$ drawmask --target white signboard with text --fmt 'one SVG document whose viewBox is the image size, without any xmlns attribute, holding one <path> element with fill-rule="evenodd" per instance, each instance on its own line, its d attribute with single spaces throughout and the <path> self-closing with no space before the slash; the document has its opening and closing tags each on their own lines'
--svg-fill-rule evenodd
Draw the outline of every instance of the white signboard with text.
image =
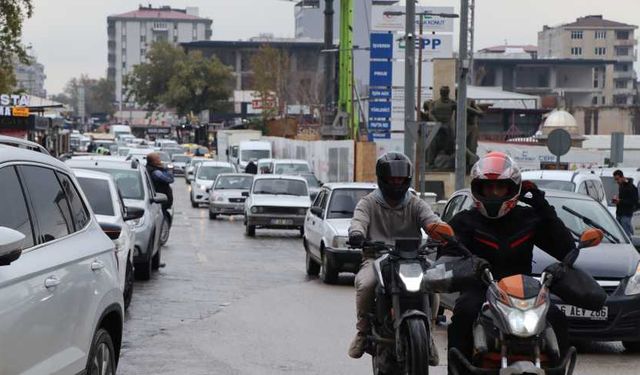
<svg viewBox="0 0 640 375">
<path fill-rule="evenodd" d="M 405 6 L 372 6 L 372 30 L 379 31 L 404 31 L 406 15 L 385 15 L 385 12 L 405 12 Z M 454 18 L 445 18 L 434 16 L 423 16 L 423 27 L 425 32 L 446 32 L 453 33 Z M 454 7 L 420 6 L 416 6 L 416 14 L 427 12 L 445 14 L 454 14 Z M 419 30 L 419 17 L 416 17 L 416 31 Z"/>
</svg>

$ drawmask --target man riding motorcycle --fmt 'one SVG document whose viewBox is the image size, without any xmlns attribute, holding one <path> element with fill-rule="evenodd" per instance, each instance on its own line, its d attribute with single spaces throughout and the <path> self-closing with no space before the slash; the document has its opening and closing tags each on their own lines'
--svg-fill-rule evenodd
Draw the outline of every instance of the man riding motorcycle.
<svg viewBox="0 0 640 375">
<path fill-rule="evenodd" d="M 438 216 L 434 214 L 428 204 L 408 191 L 412 180 L 412 162 L 402 153 L 390 152 L 380 157 L 376 164 L 376 174 L 379 188 L 361 199 L 355 209 L 349 232 L 349 241 L 352 247 L 361 247 L 365 240 L 392 243 L 398 238 L 422 238 L 421 229 L 432 223 L 439 222 Z M 349 348 L 349 356 L 353 358 L 359 358 L 364 354 L 366 341 L 366 337 L 370 330 L 370 324 L 367 314 L 372 313 L 374 309 L 376 278 L 373 265 L 377 255 L 374 251 L 366 249 L 363 252 L 363 261 L 360 269 L 355 279 L 356 295 L 357 322 L 356 327 L 358 331 Z M 434 357 L 429 359 L 432 365 L 437 364 L 437 351 L 433 350 Z"/>
<path fill-rule="evenodd" d="M 545 198 L 545 194 L 529 181 L 522 182 L 519 168 L 509 156 L 500 152 L 492 152 L 481 158 L 471 169 L 471 191 L 474 202 L 473 209 L 458 212 L 449 223 L 453 229 L 459 241 L 475 255 L 488 263 L 496 280 L 516 274 L 531 274 L 534 245 L 561 261 L 576 246 L 573 237 Z M 456 348 L 470 360 L 473 348 L 472 327 L 486 299 L 486 287 L 479 283 L 476 287 L 463 291 L 456 302 L 451 323 L 448 328 L 449 349 Z M 551 306 L 546 317 L 556 333 L 561 353 L 565 353 L 569 346 L 568 339 L 568 327 L 564 314 L 555 306 Z M 518 201 L 528 204 L 530 207 L 517 206 Z M 448 252 L 445 246 L 442 252 Z"/>
</svg>

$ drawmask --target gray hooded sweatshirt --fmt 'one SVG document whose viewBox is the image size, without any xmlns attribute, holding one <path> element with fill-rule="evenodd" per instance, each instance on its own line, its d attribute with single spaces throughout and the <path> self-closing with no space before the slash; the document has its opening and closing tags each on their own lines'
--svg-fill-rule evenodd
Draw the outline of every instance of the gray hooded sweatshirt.
<svg viewBox="0 0 640 375">
<path fill-rule="evenodd" d="M 422 238 L 421 228 L 425 228 L 428 224 L 440 222 L 439 218 L 432 210 L 429 205 L 418 197 L 408 191 L 402 202 L 396 207 L 389 206 L 379 188 L 361 199 L 355 209 L 349 232 L 361 232 L 367 240 L 376 241 L 382 241 L 392 245 L 396 238 Z M 377 255 L 365 250 L 363 255 L 366 259 Z"/>
</svg>

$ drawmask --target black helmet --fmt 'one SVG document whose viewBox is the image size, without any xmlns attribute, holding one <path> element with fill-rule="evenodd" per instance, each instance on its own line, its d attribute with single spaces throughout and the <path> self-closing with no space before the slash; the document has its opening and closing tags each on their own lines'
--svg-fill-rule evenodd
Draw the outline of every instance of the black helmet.
<svg viewBox="0 0 640 375">
<path fill-rule="evenodd" d="M 412 178 L 412 164 L 408 157 L 401 153 L 393 152 L 388 152 L 380 157 L 377 161 L 376 166 L 376 174 L 379 188 L 386 199 L 397 201 L 401 200 L 406 194 L 411 184 Z M 391 181 L 392 178 L 401 179 L 396 181 Z"/>
</svg>

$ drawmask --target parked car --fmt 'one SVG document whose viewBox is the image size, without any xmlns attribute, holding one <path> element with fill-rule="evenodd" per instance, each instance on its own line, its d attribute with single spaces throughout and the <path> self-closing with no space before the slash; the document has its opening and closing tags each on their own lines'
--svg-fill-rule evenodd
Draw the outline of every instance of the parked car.
<svg viewBox="0 0 640 375">
<path fill-rule="evenodd" d="M 0 353 L 0 374 L 40 374 L 44 373 L 71 374 L 114 374 L 118 360 L 122 341 L 124 314 L 123 296 L 120 289 L 114 245 L 94 217 L 87 201 L 69 167 L 47 154 L 0 144 L 0 213 L 0 261 L 1 265 L 0 302 L 2 313 L 0 324 L 4 344 Z"/>
<path fill-rule="evenodd" d="M 254 175 L 248 174 L 243 174 L 223 173 L 218 175 L 213 185 L 209 190 L 209 219 L 216 219 L 218 215 L 239 215 L 244 213 L 244 205 L 246 198 L 242 193 L 248 193 L 251 187 Z"/>
<path fill-rule="evenodd" d="M 274 174 L 290 174 L 294 175 L 311 173 L 310 167 L 307 161 L 299 159 L 273 159 L 273 165 L 272 170 Z"/>
<path fill-rule="evenodd" d="M 231 163 L 216 161 L 204 161 L 196 168 L 194 182 L 191 189 L 190 196 L 192 207 L 197 208 L 201 204 L 208 203 L 209 197 L 207 190 L 211 188 L 217 176 L 222 173 L 236 173 L 235 167 Z"/>
<path fill-rule="evenodd" d="M 320 274 L 321 279 L 326 283 L 335 283 L 340 272 L 348 272 L 357 273 L 362 259 L 361 249 L 352 249 L 347 246 L 349 228 L 355 207 L 361 198 L 369 194 L 376 188 L 376 184 L 370 183 L 331 183 L 323 186 L 314 201 L 306 215 L 304 226 L 303 244 L 306 255 L 306 271 L 308 275 L 313 276 Z"/>
<path fill-rule="evenodd" d="M 567 316 L 571 338 L 594 341 L 621 341 L 628 351 L 640 351 L 640 338 L 638 334 L 640 327 L 640 255 L 633 246 L 633 242 L 638 243 L 638 238 L 629 239 L 617 222 L 601 204 L 582 194 L 551 190 L 546 190 L 546 197 L 562 221 L 576 237 L 590 226 L 585 221 L 570 211 L 586 217 L 605 229 L 605 237 L 599 246 L 582 251 L 575 265 L 591 274 L 605 290 L 609 296 L 602 311 L 593 312 L 567 305 L 553 295 L 553 301 L 558 304 Z M 442 219 L 447 222 L 459 211 L 469 209 L 472 203 L 470 190 L 466 189 L 454 193 L 448 202 L 443 212 Z M 533 259 L 533 274 L 539 276 L 546 267 L 553 262 L 552 257 L 535 247 Z M 442 305 L 448 309 L 452 309 L 457 295 L 445 294 L 441 296 Z"/>
<path fill-rule="evenodd" d="M 522 180 L 529 180 L 533 182 L 542 189 L 551 189 L 578 193 L 589 196 L 606 206 L 607 204 L 604 186 L 599 176 L 592 170 L 561 171 L 553 170 L 537 170 L 535 171 L 526 171 L 522 172 Z"/>
<path fill-rule="evenodd" d="M 29 141 L 19 138 L 11 136 L 0 135 L 0 144 L 29 150 L 42 153 L 48 155 L 50 154 L 44 147 L 37 143 Z"/>
<path fill-rule="evenodd" d="M 107 235 L 114 241 L 120 284 L 123 295 L 125 310 L 129 306 L 133 294 L 134 280 L 134 258 L 135 234 L 126 221 L 140 219 L 144 214 L 144 210 L 136 207 L 126 207 L 114 179 L 110 174 L 100 172 L 78 169 L 73 171 L 99 223 L 104 227 L 108 227 Z"/>
<path fill-rule="evenodd" d="M 304 218 L 311 203 L 308 193 L 307 181 L 303 177 L 284 175 L 255 175 L 253 183 L 248 198 L 245 202 L 245 229 L 247 236 L 254 237 L 256 228 L 285 229 L 299 229 L 301 237 L 304 233 Z"/>
<path fill-rule="evenodd" d="M 172 157 L 172 163 L 174 168 L 174 172 L 173 172 L 175 176 L 184 176 L 186 172 L 186 168 L 190 161 L 191 161 L 191 157 L 185 154 L 174 154 Z"/>
<path fill-rule="evenodd" d="M 606 205 L 614 217 L 616 216 L 616 205 L 612 202 L 613 196 L 619 195 L 619 187 L 613 177 L 613 172 L 619 169 L 623 172 L 624 176 L 628 179 L 638 188 L 640 188 L 640 172 L 638 168 L 602 168 L 600 169 L 594 169 L 595 173 L 599 176 L 602 181 L 604 187 L 606 198 Z M 640 210 L 633 213 L 632 222 L 632 226 L 635 231 L 640 231 Z"/>
<path fill-rule="evenodd" d="M 187 184 L 189 184 L 194 180 L 195 176 L 195 170 L 199 164 L 203 162 L 209 160 L 203 157 L 192 157 L 192 158 L 189 163 L 186 167 L 185 178 Z"/>
<path fill-rule="evenodd" d="M 134 273 L 137 279 L 149 280 L 153 271 L 160 267 L 161 259 L 161 250 L 160 237 L 165 218 L 163 214 L 161 205 L 169 200 L 166 195 L 155 192 L 151 179 L 144 166 L 136 160 L 124 161 L 108 157 L 80 157 L 67 160 L 66 163 L 73 168 L 99 171 L 111 174 L 115 180 L 127 207 L 136 207 L 144 210 L 144 214 L 141 218 L 129 221 L 135 234 L 134 261 Z"/>
</svg>

